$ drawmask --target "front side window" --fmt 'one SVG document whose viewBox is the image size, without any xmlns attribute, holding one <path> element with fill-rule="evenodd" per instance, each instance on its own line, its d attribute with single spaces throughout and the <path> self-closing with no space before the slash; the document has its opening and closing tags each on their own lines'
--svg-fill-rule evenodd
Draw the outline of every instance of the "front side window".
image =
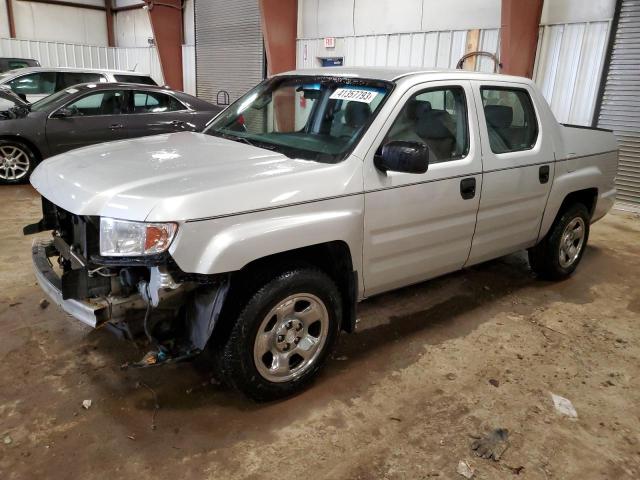
<svg viewBox="0 0 640 480">
<path fill-rule="evenodd" d="M 322 76 L 295 76 L 291 77 L 276 77 L 262 83 L 242 97 L 212 121 L 205 133 L 251 144 L 280 152 L 291 157 L 327 162 L 338 162 L 345 158 L 366 130 L 386 99 L 392 87 L 390 83 L 382 81 Z"/>
<path fill-rule="evenodd" d="M 104 82 L 105 80 L 104 76 L 100 74 L 96 73 L 82 72 L 59 72 L 58 75 L 58 80 L 59 84 L 58 88 L 65 88 L 80 84 L 87 83 L 93 83 Z"/>
<path fill-rule="evenodd" d="M 485 117 L 491 150 L 496 154 L 527 150 L 534 148 L 538 135 L 538 125 L 534 108 L 530 97 L 527 91 L 523 89 L 496 87 L 481 87 L 481 93 Z"/>
<path fill-rule="evenodd" d="M 18 94 L 31 95 L 48 95 L 54 93 L 56 89 L 56 72 L 37 72 L 19 77 L 9 82 L 10 87 Z"/>
<path fill-rule="evenodd" d="M 429 159 L 430 163 L 435 163 L 463 158 L 467 154 L 469 147 L 469 134 L 466 101 L 463 87 L 446 87 L 426 90 L 414 95 L 408 100 L 389 131 L 384 143 L 392 141 L 408 141 L 426 144 L 430 154 Z"/>
<path fill-rule="evenodd" d="M 66 108 L 72 112 L 74 116 L 116 115 L 125 113 L 124 91 L 100 91 L 85 96 L 69 104 Z"/>
<path fill-rule="evenodd" d="M 170 95 L 156 92 L 134 91 L 133 93 L 134 105 L 133 113 L 156 113 L 171 112 L 185 110 L 185 107 L 180 102 Z"/>
</svg>

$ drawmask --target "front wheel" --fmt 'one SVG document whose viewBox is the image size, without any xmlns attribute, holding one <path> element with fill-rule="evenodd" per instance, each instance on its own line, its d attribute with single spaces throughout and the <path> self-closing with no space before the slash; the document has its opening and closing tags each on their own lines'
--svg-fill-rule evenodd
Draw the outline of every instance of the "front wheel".
<svg viewBox="0 0 640 480">
<path fill-rule="evenodd" d="M 575 271 L 583 255 L 589 236 L 590 217 L 587 208 L 582 204 L 576 203 L 565 210 L 554 223 L 550 231 L 540 243 L 529 250 L 528 254 L 531 267 L 534 272 L 542 278 L 556 280 L 566 278 Z"/>
<path fill-rule="evenodd" d="M 0 184 L 18 184 L 27 181 L 36 164 L 36 158 L 34 153 L 28 146 L 21 142 L 12 140 L 0 140 Z"/>
<path fill-rule="evenodd" d="M 332 279 L 323 272 L 312 268 L 300 268 L 283 273 L 270 280 L 252 295 L 235 322 L 227 339 L 218 349 L 218 366 L 225 381 L 255 400 L 266 401 L 288 396 L 301 390 L 313 379 L 325 362 L 337 339 L 342 314 L 340 293 Z"/>
</svg>

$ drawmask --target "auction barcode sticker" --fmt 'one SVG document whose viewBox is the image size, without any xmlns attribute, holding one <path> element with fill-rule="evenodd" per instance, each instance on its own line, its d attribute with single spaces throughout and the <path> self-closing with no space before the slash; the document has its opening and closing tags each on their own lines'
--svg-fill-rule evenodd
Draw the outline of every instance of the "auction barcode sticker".
<svg viewBox="0 0 640 480">
<path fill-rule="evenodd" d="M 352 88 L 338 88 L 330 97 L 331 99 L 362 102 L 367 104 L 372 102 L 378 94 L 378 92 L 371 90 L 360 89 Z"/>
</svg>

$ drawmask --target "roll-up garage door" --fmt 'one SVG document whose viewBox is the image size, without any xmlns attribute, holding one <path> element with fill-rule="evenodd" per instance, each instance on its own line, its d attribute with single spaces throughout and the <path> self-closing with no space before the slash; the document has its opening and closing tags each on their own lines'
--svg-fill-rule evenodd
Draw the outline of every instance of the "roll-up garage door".
<svg viewBox="0 0 640 480">
<path fill-rule="evenodd" d="M 618 140 L 620 148 L 619 167 L 617 178 L 618 201 L 640 205 L 640 0 L 622 0 L 619 9 L 619 14 L 616 31 L 612 33 L 614 35 L 611 53 L 599 115 L 598 126 L 613 130 Z"/>
<path fill-rule="evenodd" d="M 195 0 L 196 69 L 197 95 L 216 104 L 223 104 L 234 101 L 264 78 L 264 51 L 258 0 Z"/>
</svg>

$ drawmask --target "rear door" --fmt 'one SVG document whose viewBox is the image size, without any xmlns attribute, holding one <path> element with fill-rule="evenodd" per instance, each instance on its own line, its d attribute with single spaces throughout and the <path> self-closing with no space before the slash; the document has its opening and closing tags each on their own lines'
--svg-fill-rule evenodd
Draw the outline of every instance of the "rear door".
<svg viewBox="0 0 640 480">
<path fill-rule="evenodd" d="M 188 108 L 170 94 L 162 92 L 134 88 L 131 92 L 131 108 L 129 136 L 136 137 L 183 131 L 193 131 L 197 128 L 190 120 L 190 112 Z"/>
<path fill-rule="evenodd" d="M 47 120 L 46 130 L 47 142 L 53 154 L 59 153 L 95 143 L 128 138 L 128 119 L 126 102 L 127 94 L 126 90 L 119 90 L 101 90 L 86 94 L 79 98 L 72 101 L 63 108 L 72 113 L 70 116 L 60 117 L 60 109 L 52 113 Z"/>
<path fill-rule="evenodd" d="M 366 295 L 372 295 L 460 269 L 467 260 L 471 246 L 482 183 L 480 141 L 471 85 L 467 80 L 446 82 L 430 82 L 412 87 L 397 105 L 365 158 L 365 186 L 364 279 Z M 424 143 L 429 147 L 430 159 L 428 171 L 423 174 L 415 174 L 379 171 L 374 164 L 374 157 L 385 143 L 394 140 Z"/>
<path fill-rule="evenodd" d="M 532 99 L 536 98 L 535 93 L 527 84 L 473 82 L 482 142 L 483 170 L 483 184 L 476 229 L 468 265 L 477 263 L 511 253 L 534 245 L 537 239 L 542 217 L 554 175 L 554 155 L 552 133 L 547 126 L 540 121 L 541 113 Z"/>
</svg>

